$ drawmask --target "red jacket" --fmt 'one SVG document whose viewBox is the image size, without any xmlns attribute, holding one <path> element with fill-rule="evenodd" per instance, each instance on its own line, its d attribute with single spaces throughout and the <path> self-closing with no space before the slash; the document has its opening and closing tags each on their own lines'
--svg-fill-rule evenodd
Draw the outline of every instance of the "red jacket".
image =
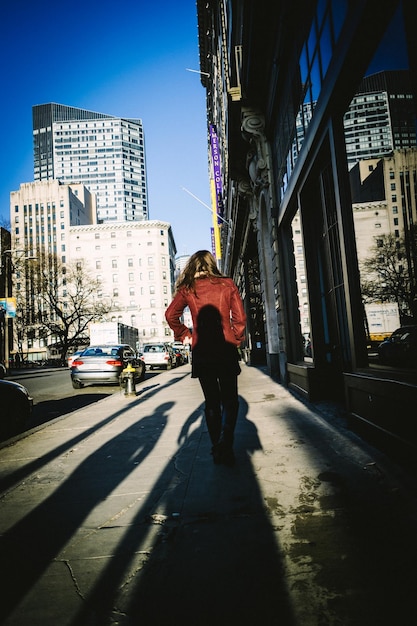
<svg viewBox="0 0 417 626">
<path fill-rule="evenodd" d="M 192 339 L 193 347 L 198 343 L 198 329 L 197 325 L 198 315 L 203 306 L 211 305 L 219 311 L 225 341 L 238 347 L 243 342 L 246 325 L 246 316 L 241 298 L 237 288 L 233 280 L 225 277 L 200 277 L 195 280 L 195 294 L 191 291 L 183 288 L 177 293 L 166 311 L 165 317 L 170 327 L 174 332 L 175 341 L 182 341 L 187 337 Z M 193 333 L 179 320 L 188 305 L 193 322 Z"/>
</svg>

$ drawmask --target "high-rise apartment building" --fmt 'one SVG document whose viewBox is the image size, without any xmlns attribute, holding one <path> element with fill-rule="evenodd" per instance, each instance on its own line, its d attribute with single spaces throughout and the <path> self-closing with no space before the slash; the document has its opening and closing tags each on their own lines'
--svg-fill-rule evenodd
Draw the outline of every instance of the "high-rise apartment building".
<svg viewBox="0 0 417 626">
<path fill-rule="evenodd" d="M 97 294 L 97 300 L 111 306 L 103 321 L 117 321 L 138 328 L 140 345 L 154 341 L 173 341 L 173 335 L 165 319 L 165 311 L 172 298 L 175 275 L 175 260 L 176 248 L 170 224 L 159 220 L 154 220 L 137 223 L 111 223 L 75 226 L 70 229 L 69 256 L 74 261 L 82 260 L 91 278 L 98 280 L 101 286 Z"/>
<path fill-rule="evenodd" d="M 25 249 L 29 254 L 43 257 L 53 254 L 65 264 L 67 260 L 69 226 L 96 224 L 96 208 L 95 197 L 83 184 L 76 184 L 66 185 L 57 180 L 47 180 L 38 182 L 21 183 L 19 190 L 10 192 L 10 216 L 12 245 L 13 249 Z"/>
<path fill-rule="evenodd" d="M 21 183 L 19 191 L 11 192 L 10 212 L 11 230 L 11 244 L 4 243 L 8 249 L 19 250 L 30 260 L 19 264 L 19 270 L 14 273 L 13 293 L 18 301 L 18 315 L 15 322 L 14 344 L 27 359 L 34 361 L 51 358 L 59 358 L 61 348 L 56 337 L 39 324 L 39 313 L 52 319 L 54 314 L 40 297 L 33 279 L 31 259 L 42 268 L 55 266 L 64 276 L 68 269 L 81 261 L 88 276 L 100 285 L 95 295 L 96 303 L 105 305 L 108 310 L 102 321 L 117 321 L 138 328 L 140 344 L 152 341 L 173 341 L 172 333 L 165 320 L 164 313 L 171 300 L 175 277 L 175 260 L 176 248 L 170 224 L 162 221 L 108 222 L 101 224 L 95 223 L 95 195 L 81 184 L 66 185 L 57 180 Z M 58 291 L 64 307 L 71 308 L 67 281 L 62 280 Z"/>
<path fill-rule="evenodd" d="M 64 271 L 67 263 L 71 261 L 69 254 L 70 246 L 70 226 L 95 225 L 96 213 L 95 195 L 90 193 L 82 184 L 65 185 L 56 180 L 45 180 L 37 182 L 21 183 L 19 190 L 10 192 L 11 248 L 15 254 L 19 252 L 20 261 L 13 275 L 13 294 L 16 298 L 18 312 L 15 322 L 14 344 L 18 343 L 19 353 L 24 352 L 29 360 L 38 360 L 48 358 L 59 353 L 59 349 L 48 352 L 48 348 L 56 344 L 56 338 L 50 337 L 39 325 L 39 315 L 54 316 L 54 312 L 39 297 L 38 288 L 33 279 L 31 264 L 27 265 L 25 258 L 35 260 L 43 269 L 47 267 L 51 273 L 53 269 L 60 268 Z M 60 295 L 65 299 L 63 291 Z"/>
<path fill-rule="evenodd" d="M 144 134 L 141 119 L 127 119 L 54 103 L 33 106 L 34 176 L 35 181 L 57 179 L 64 184 L 81 183 L 97 196 L 97 217 L 99 222 L 116 221 L 139 221 L 148 219 L 147 183 Z"/>
<path fill-rule="evenodd" d="M 417 148 L 403 150 L 395 150 L 387 157 L 363 160 L 350 170 L 350 176 L 358 258 L 363 258 L 369 254 L 369 248 L 375 243 L 375 239 L 382 235 L 390 234 L 397 240 L 404 237 L 407 242 L 412 240 L 411 233 L 413 226 L 417 221 Z"/>
<path fill-rule="evenodd" d="M 362 159 L 382 157 L 390 154 L 395 150 L 416 147 L 415 116 L 414 97 L 408 70 L 396 70 L 394 71 L 384 71 L 365 77 L 362 81 L 344 117 L 344 123 L 347 159 L 350 168 Z"/>
</svg>

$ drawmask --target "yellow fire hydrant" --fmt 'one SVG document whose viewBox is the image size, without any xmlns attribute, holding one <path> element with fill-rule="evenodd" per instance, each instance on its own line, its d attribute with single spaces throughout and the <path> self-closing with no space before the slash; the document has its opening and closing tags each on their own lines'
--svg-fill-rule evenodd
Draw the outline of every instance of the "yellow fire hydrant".
<svg viewBox="0 0 417 626">
<path fill-rule="evenodd" d="M 127 366 L 122 372 L 122 382 L 125 383 L 125 395 L 127 396 L 136 395 L 135 383 L 134 379 L 135 369 L 129 362 Z"/>
</svg>

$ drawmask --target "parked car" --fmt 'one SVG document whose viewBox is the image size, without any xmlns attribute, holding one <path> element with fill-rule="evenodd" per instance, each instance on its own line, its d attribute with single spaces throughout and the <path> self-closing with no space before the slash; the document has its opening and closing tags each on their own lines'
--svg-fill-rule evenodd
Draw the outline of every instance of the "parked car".
<svg viewBox="0 0 417 626">
<path fill-rule="evenodd" d="M 145 366 L 142 360 L 138 358 L 132 348 L 126 344 L 120 344 L 116 345 L 111 345 L 89 346 L 78 356 L 73 361 L 70 369 L 72 384 L 75 389 L 81 388 L 86 384 L 120 384 L 124 385 L 125 381 L 121 380 L 122 371 L 130 364 L 135 369 L 134 381 L 136 383 L 145 379 Z"/>
<path fill-rule="evenodd" d="M 0 414 L 0 440 L 3 441 L 18 434 L 24 430 L 32 413 L 33 404 L 33 400 L 28 391 L 23 385 L 14 381 L 0 379 L 0 403 L 2 408 Z"/>
<path fill-rule="evenodd" d="M 171 369 L 175 364 L 174 354 L 167 344 L 161 343 L 151 343 L 143 345 L 143 354 L 141 358 L 145 364 L 147 369 L 159 368 L 162 369 Z"/>
<path fill-rule="evenodd" d="M 187 356 L 183 344 L 173 343 L 171 347 L 174 353 L 176 360 L 176 366 L 178 366 L 182 365 L 188 361 Z"/>
<path fill-rule="evenodd" d="M 82 349 L 84 350 L 79 350 L 75 352 L 67 358 L 67 364 L 68 368 L 71 368 L 73 360 L 80 356 L 86 348 Z"/>
<path fill-rule="evenodd" d="M 175 361 L 175 365 L 176 367 L 184 364 L 184 360 L 183 356 L 182 351 L 177 348 L 174 348 L 173 346 L 172 350 L 174 355 Z"/>
<path fill-rule="evenodd" d="M 409 367 L 417 366 L 417 325 L 406 325 L 395 330 L 389 337 L 379 344 L 377 349 L 380 362 L 384 364 Z"/>
</svg>

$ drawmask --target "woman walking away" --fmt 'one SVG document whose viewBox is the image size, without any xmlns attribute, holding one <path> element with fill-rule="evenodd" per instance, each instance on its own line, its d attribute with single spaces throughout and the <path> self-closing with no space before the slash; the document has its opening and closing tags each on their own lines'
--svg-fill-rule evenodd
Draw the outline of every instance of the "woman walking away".
<svg viewBox="0 0 417 626">
<path fill-rule="evenodd" d="M 239 405 L 238 396 L 237 376 L 240 372 L 238 348 L 243 340 L 246 324 L 246 317 L 241 298 L 233 280 L 223 275 L 218 269 L 213 255 L 206 250 L 193 253 L 178 279 L 174 299 L 166 311 L 166 320 L 173 331 L 176 341 L 191 343 L 192 353 L 192 377 L 199 379 L 205 401 L 205 416 L 208 430 L 212 444 L 213 459 L 216 464 L 234 465 L 233 440 Z M 188 306 L 190 310 L 193 324 L 193 332 L 180 321 L 184 309 Z"/>
</svg>

